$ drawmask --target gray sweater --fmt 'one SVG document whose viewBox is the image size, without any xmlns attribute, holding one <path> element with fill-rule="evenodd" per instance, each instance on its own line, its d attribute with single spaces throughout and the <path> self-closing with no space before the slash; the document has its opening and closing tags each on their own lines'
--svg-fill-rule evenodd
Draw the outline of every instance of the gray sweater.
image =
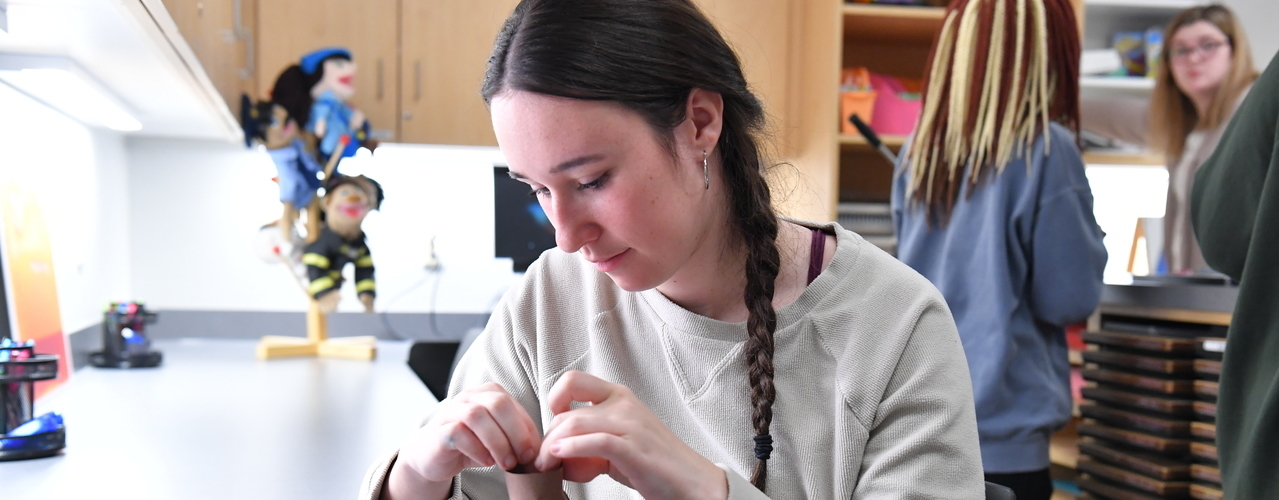
<svg viewBox="0 0 1279 500">
<path fill-rule="evenodd" d="M 968 368 L 951 315 L 937 290 L 918 274 L 853 233 L 830 225 L 838 240 L 835 255 L 829 266 L 795 302 L 778 310 L 775 360 L 777 393 L 771 430 L 775 448 L 768 463 L 767 498 L 745 479 L 754 464 L 746 365 L 742 352 L 746 336 L 744 323 L 724 323 L 686 311 L 655 290 L 633 293 L 622 290 L 578 256 L 550 250 L 530 267 L 522 284 L 512 288 L 495 311 L 486 330 L 461 360 L 449 392 L 496 380 L 523 405 L 540 428 L 553 417 L 542 401 L 561 373 L 578 369 L 630 388 L 683 442 L 727 471 L 731 499 L 836 499 L 840 498 L 983 499 L 983 476 Z M 455 482 L 455 498 L 487 499 L 508 498 L 501 470 L 492 468 L 465 470 Z M 588 483 L 563 483 L 570 499 L 620 499 L 640 496 L 604 475 Z M 395 456 L 371 467 L 362 488 L 361 499 L 376 499 Z"/>
</svg>

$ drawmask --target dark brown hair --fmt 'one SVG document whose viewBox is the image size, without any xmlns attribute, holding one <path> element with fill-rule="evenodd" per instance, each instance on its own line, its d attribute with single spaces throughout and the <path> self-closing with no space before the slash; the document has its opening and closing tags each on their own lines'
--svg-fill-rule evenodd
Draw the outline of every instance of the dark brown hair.
<svg viewBox="0 0 1279 500">
<path fill-rule="evenodd" d="M 1078 138 L 1079 120 L 1078 91 L 1080 48 L 1078 26 L 1070 0 L 953 0 L 948 6 L 942 28 L 933 45 L 925 75 L 926 85 L 922 104 L 924 108 L 904 164 L 911 165 L 910 196 L 914 202 L 926 205 L 930 222 L 944 225 L 964 182 L 975 188 L 983 173 L 992 167 L 998 172 L 1016 156 L 1029 154 L 1036 135 L 1043 134 L 1046 152 L 1050 147 L 1048 129 L 1050 122 L 1058 122 L 1073 130 Z"/>
<path fill-rule="evenodd" d="M 1209 129 L 1218 127 L 1228 120 L 1239 97 L 1258 75 L 1253 62 L 1250 47 L 1241 25 L 1231 11 L 1223 5 L 1210 5 L 1189 8 L 1178 14 L 1169 24 L 1164 34 L 1162 50 L 1157 68 L 1156 85 L 1151 97 L 1150 132 L 1151 143 L 1162 150 L 1169 165 L 1177 161 L 1183 153 L 1187 136 L 1196 129 Z M 1190 98 L 1177 87 L 1171 69 L 1172 38 L 1180 28 L 1200 21 L 1209 22 L 1224 34 L 1232 51 L 1231 66 L 1204 114 L 1200 116 Z"/>
<path fill-rule="evenodd" d="M 757 465 L 750 481 L 761 490 L 765 489 L 766 464 L 771 448 L 770 428 L 774 398 L 773 336 L 777 317 L 772 302 L 780 261 L 776 242 L 779 222 L 771 204 L 759 140 L 765 121 L 762 105 L 748 87 L 736 55 L 710 21 L 688 0 L 523 0 L 506 21 L 497 38 L 481 91 L 486 103 L 502 91 L 517 90 L 567 98 L 618 103 L 642 116 L 674 156 L 673 128 L 684 121 L 689 94 L 696 88 L 721 94 L 724 104 L 722 129 L 717 146 L 722 162 L 732 233 L 746 249 L 744 301 L 748 309 L 746 359 L 748 366 Z"/>
</svg>

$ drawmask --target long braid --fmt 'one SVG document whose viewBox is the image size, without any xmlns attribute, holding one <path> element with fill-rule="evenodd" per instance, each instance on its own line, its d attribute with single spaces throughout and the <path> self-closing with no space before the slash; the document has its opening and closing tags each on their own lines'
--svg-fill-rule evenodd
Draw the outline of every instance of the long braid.
<svg viewBox="0 0 1279 500">
<path fill-rule="evenodd" d="M 743 140 L 746 144 L 730 144 L 731 139 L 721 141 L 724 169 L 732 218 L 746 250 L 744 302 L 748 310 L 746 356 L 752 411 L 751 421 L 755 432 L 755 454 L 757 462 L 750 479 L 752 484 L 763 492 L 766 486 L 767 464 L 772 448 L 770 429 L 773 415 L 772 408 L 776 394 L 774 383 L 774 334 L 777 322 L 776 312 L 772 305 L 775 288 L 775 281 L 780 269 L 780 255 L 775 242 L 779 231 L 779 222 L 771 206 L 770 192 L 764 176 L 759 169 L 760 162 L 753 138 L 746 136 Z"/>
</svg>

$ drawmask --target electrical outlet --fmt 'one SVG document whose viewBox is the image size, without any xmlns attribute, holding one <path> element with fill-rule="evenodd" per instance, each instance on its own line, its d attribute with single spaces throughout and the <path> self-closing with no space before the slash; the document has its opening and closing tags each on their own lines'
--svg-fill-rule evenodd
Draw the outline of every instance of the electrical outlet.
<svg viewBox="0 0 1279 500">
<path fill-rule="evenodd" d="M 428 256 L 425 265 L 425 269 L 429 271 L 436 271 L 440 269 L 440 262 L 435 250 L 435 236 L 432 236 L 428 243 L 427 250 Z"/>
</svg>

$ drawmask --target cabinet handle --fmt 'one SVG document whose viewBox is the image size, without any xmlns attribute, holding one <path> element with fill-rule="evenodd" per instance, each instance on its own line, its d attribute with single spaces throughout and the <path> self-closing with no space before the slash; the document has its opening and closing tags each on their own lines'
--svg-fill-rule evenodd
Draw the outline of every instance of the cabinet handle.
<svg viewBox="0 0 1279 500">
<path fill-rule="evenodd" d="M 253 33 L 242 24 L 242 5 L 241 0 L 234 0 L 233 7 L 233 32 L 237 38 L 245 41 L 245 67 L 239 69 L 239 74 L 240 78 L 246 80 L 251 78 L 254 73 L 255 64 L 254 57 L 255 55 Z"/>
<path fill-rule="evenodd" d="M 416 101 L 420 100 L 422 91 L 421 84 L 422 86 L 422 76 L 421 72 L 422 70 L 421 61 L 417 60 L 414 64 L 415 79 L 414 94 L 414 100 Z"/>
<path fill-rule="evenodd" d="M 379 58 L 377 61 L 377 71 L 376 78 L 377 82 L 376 99 L 380 101 L 383 99 L 383 60 Z"/>
<path fill-rule="evenodd" d="M 412 115 L 411 111 L 406 110 L 402 112 L 402 116 L 403 120 L 408 121 L 412 120 Z"/>
</svg>

